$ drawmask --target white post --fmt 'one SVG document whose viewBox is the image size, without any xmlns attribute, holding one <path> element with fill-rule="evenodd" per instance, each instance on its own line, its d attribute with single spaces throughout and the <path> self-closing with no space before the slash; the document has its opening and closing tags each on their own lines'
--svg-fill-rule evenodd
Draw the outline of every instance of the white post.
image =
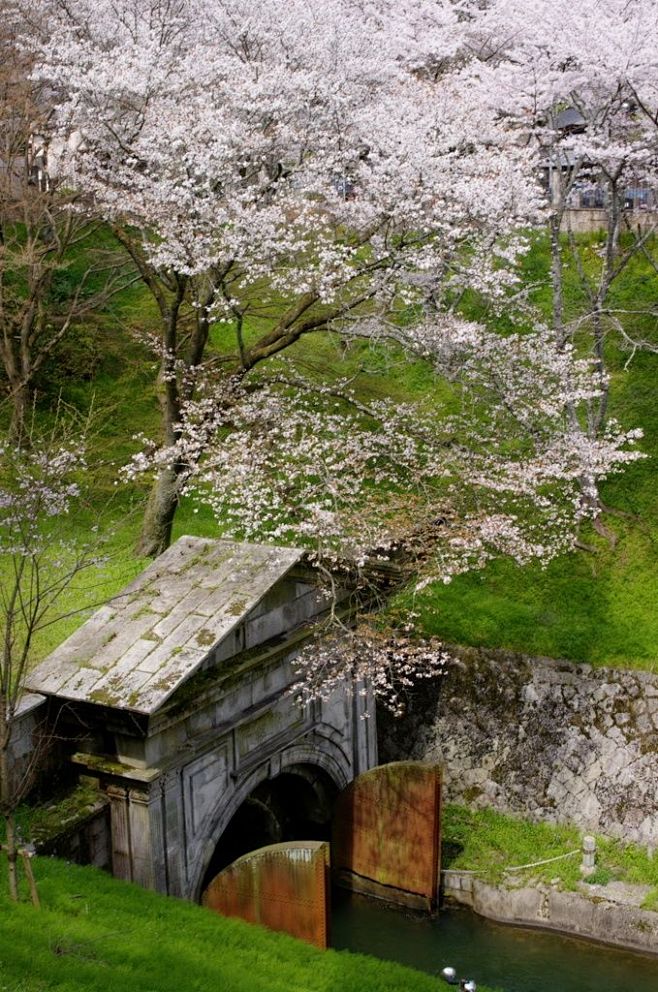
<svg viewBox="0 0 658 992">
<path fill-rule="evenodd" d="M 590 835 L 583 836 L 582 849 L 582 854 L 581 873 L 584 875 L 590 875 L 594 872 L 596 865 L 596 841 L 594 837 Z"/>
</svg>

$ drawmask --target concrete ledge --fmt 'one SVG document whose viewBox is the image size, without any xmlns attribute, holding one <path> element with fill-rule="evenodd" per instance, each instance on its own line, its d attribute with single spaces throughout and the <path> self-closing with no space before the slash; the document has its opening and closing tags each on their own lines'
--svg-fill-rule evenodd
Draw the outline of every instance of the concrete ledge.
<svg viewBox="0 0 658 992">
<path fill-rule="evenodd" d="M 545 884 L 534 887 L 504 888 L 491 885 L 466 872 L 443 872 L 444 896 L 447 900 L 467 906 L 480 915 L 498 922 L 533 928 L 540 928 L 645 953 L 658 954 L 658 913 L 641 909 L 637 906 L 615 900 L 603 894 L 606 889 L 594 885 L 592 895 L 575 892 L 566 892 Z"/>
</svg>

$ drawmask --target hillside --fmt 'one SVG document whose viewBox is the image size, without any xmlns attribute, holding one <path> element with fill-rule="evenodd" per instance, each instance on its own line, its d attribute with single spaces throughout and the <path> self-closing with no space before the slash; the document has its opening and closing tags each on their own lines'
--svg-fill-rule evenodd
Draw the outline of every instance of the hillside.
<svg viewBox="0 0 658 992">
<path fill-rule="evenodd" d="M 4 863 L 0 872 L 0 987 L 7 992 L 152 992 L 373 992 L 436 992 L 438 982 L 433 977 L 401 966 L 348 952 L 320 951 L 294 939 L 216 915 L 196 905 L 161 896 L 118 881 L 94 869 L 75 866 L 51 858 L 37 861 L 35 866 L 43 908 L 38 912 L 26 903 L 10 910 L 5 896 L 6 882 Z"/>
<path fill-rule="evenodd" d="M 647 457 L 603 485 L 605 535 L 583 533 L 583 548 L 543 568 L 521 568 L 502 560 L 482 571 L 459 577 L 450 584 L 430 586 L 417 596 L 412 588 L 394 605 L 417 610 L 421 629 L 451 642 L 499 647 L 605 665 L 654 669 L 658 660 L 658 614 L 653 606 L 658 599 L 658 488 L 655 484 L 655 457 L 658 446 L 658 412 L 655 399 L 657 355 L 644 351 L 631 356 L 610 338 L 607 358 L 613 372 L 611 412 L 626 428 L 641 426 L 645 435 L 641 446 Z M 96 409 L 95 459 L 102 464 L 87 517 L 75 519 L 75 531 L 98 524 L 110 535 L 109 562 L 100 576 L 84 578 L 68 593 L 67 604 L 77 611 L 82 601 L 96 606 L 130 580 L 143 565 L 133 554 L 145 492 L 144 485 L 116 485 L 116 474 L 137 445 L 132 436 L 138 432 L 157 439 L 158 419 L 154 359 L 134 333 L 157 328 L 155 311 L 143 288 L 136 284 L 91 326 L 67 339 L 43 373 L 41 387 L 44 406 L 58 396 L 77 409 Z M 305 376 L 350 377 L 361 398 L 385 396 L 451 405 L 451 391 L 420 362 L 410 363 L 387 346 L 345 343 L 323 333 L 304 337 L 286 355 Z M 655 276 L 639 260 L 627 270 L 616 291 L 619 307 L 648 306 L 655 295 Z M 539 237 L 525 260 L 525 280 L 534 286 L 534 299 L 545 312 L 549 311 L 548 258 L 545 241 Z M 209 513 L 184 503 L 177 514 L 174 537 L 184 533 L 218 537 L 220 529 Z M 80 623 L 83 615 L 77 613 L 47 630 L 36 646 L 41 657 Z M 581 303 L 576 275 L 572 273 L 567 285 L 568 312 L 576 314 Z M 649 341 L 656 338 L 655 318 L 640 317 L 631 329 Z M 220 326 L 214 331 L 213 348 L 221 353 L 225 344 Z M 596 263 L 597 239 L 591 236 L 584 245 Z M 477 301 L 470 301 L 470 315 L 479 316 Z"/>
</svg>

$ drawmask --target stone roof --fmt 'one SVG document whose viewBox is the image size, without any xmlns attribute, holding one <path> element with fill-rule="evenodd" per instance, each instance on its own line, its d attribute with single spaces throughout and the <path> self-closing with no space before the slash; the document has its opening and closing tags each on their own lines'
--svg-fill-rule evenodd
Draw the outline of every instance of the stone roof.
<svg viewBox="0 0 658 992">
<path fill-rule="evenodd" d="M 195 673 L 210 654 L 302 556 L 302 550 L 183 536 L 108 604 L 100 609 L 28 676 L 28 690 L 73 700 L 97 703 L 149 714 L 157 710 L 183 682 Z"/>
<path fill-rule="evenodd" d="M 575 107 L 569 107 L 559 112 L 555 120 L 556 128 L 561 129 L 585 128 L 586 120 L 582 115 Z"/>
</svg>

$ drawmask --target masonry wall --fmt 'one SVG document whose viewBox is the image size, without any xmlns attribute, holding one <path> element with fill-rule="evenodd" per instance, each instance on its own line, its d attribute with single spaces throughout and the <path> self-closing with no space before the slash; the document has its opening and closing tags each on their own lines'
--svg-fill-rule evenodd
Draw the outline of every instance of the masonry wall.
<svg viewBox="0 0 658 992">
<path fill-rule="evenodd" d="M 602 208 L 593 208 L 581 207 L 566 210 L 562 222 L 562 231 L 570 230 L 575 234 L 585 234 L 604 230 L 607 226 L 607 211 Z M 656 211 L 649 211 L 634 210 L 624 212 L 624 223 L 628 223 L 632 231 L 638 234 L 642 234 L 649 230 L 655 229 L 658 222 Z"/>
<path fill-rule="evenodd" d="M 651 845 L 658 845 L 658 678 L 643 672 L 619 671 L 483 649 L 457 649 L 458 656 L 444 677 L 419 685 L 404 717 L 397 720 L 383 713 L 378 716 L 380 760 L 425 759 L 444 765 L 444 795 L 447 801 L 461 801 L 536 818 L 573 822 L 587 830 L 604 832 Z"/>
<path fill-rule="evenodd" d="M 38 779 L 40 770 L 35 767 L 35 749 L 40 747 L 40 735 L 45 723 L 47 707 L 44 698 L 36 694 L 26 693 L 19 703 L 12 729 L 9 748 L 9 763 L 13 780 L 13 788 L 30 788 Z"/>
<path fill-rule="evenodd" d="M 109 871 L 111 867 L 111 847 L 109 802 L 103 797 L 99 797 L 99 801 L 91 812 L 69 825 L 62 825 L 61 829 L 51 837 L 37 844 L 37 852 L 41 855 L 50 855 L 80 864 L 89 865 Z"/>
</svg>

